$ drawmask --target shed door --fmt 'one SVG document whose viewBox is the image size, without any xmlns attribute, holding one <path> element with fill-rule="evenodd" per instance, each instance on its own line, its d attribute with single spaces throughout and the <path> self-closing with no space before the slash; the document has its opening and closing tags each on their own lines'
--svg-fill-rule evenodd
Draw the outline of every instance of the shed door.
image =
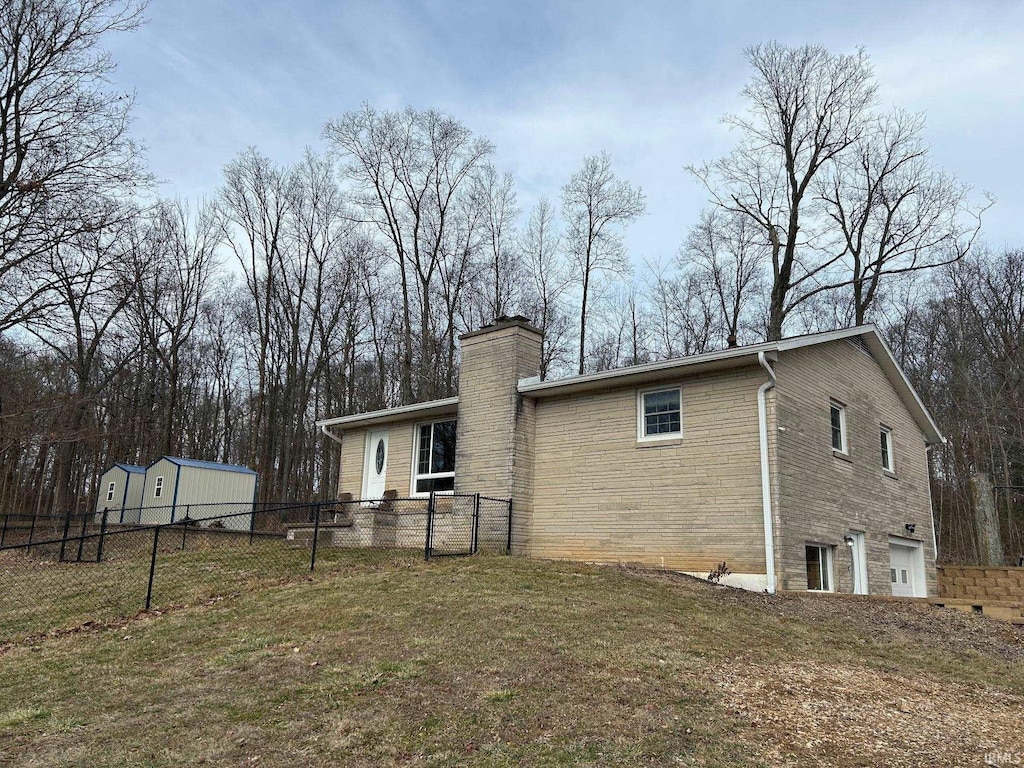
<svg viewBox="0 0 1024 768">
<path fill-rule="evenodd" d="M 893 596 L 915 597 L 915 572 L 913 558 L 916 551 L 912 548 L 895 544 L 890 544 L 890 579 Z"/>
<path fill-rule="evenodd" d="M 366 450 L 366 457 L 364 469 L 363 497 L 367 499 L 382 499 L 385 491 L 388 451 L 388 430 L 372 431 L 368 434 Z"/>
</svg>

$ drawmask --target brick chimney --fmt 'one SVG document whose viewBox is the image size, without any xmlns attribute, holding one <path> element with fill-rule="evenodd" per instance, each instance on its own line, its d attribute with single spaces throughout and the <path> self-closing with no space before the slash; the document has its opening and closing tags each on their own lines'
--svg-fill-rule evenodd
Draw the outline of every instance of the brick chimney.
<svg viewBox="0 0 1024 768">
<path fill-rule="evenodd" d="M 501 498 L 513 498 L 518 522 L 522 523 L 532 504 L 534 403 L 520 397 L 517 388 L 518 379 L 538 376 L 540 370 L 542 333 L 523 316 L 497 318 L 494 322 L 460 337 L 461 350 L 455 479 L 456 492 L 481 494 Z"/>
</svg>

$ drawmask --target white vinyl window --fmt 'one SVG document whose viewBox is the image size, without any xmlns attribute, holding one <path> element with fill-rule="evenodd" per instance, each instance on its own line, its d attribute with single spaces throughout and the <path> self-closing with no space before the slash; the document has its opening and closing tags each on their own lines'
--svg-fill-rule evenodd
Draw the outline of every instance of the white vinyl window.
<svg viewBox="0 0 1024 768">
<path fill-rule="evenodd" d="M 108 502 L 113 500 L 115 491 L 116 484 L 113 480 L 108 485 L 106 499 Z"/>
<path fill-rule="evenodd" d="M 832 591 L 832 556 L 831 547 L 817 544 L 806 544 L 805 549 L 805 554 L 807 578 L 807 590 L 812 591 Z"/>
<path fill-rule="evenodd" d="M 831 438 L 833 450 L 842 453 L 848 453 L 847 424 L 845 406 L 835 401 L 830 401 L 830 408 Z"/>
<path fill-rule="evenodd" d="M 417 432 L 416 457 L 414 467 L 413 488 L 414 494 L 426 494 L 432 492 L 449 492 L 454 490 L 454 480 L 456 437 L 456 420 L 444 420 L 419 425 Z"/>
<path fill-rule="evenodd" d="M 880 442 L 881 464 L 882 468 L 891 473 L 895 472 L 894 465 L 894 456 L 892 430 L 885 426 L 880 426 Z"/>
<path fill-rule="evenodd" d="M 678 437 L 682 435 L 681 416 L 681 387 L 674 387 L 665 389 L 649 390 L 638 393 L 638 440 L 654 440 Z"/>
<path fill-rule="evenodd" d="M 155 478 L 154 489 L 154 498 L 160 498 L 162 495 L 164 480 L 164 476 L 158 476 Z"/>
</svg>

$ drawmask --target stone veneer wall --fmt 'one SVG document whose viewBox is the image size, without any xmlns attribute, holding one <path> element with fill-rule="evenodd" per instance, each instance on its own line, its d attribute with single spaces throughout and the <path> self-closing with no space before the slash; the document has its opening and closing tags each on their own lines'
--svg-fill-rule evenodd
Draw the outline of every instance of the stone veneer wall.
<svg viewBox="0 0 1024 768">
<path fill-rule="evenodd" d="M 1001 567 L 959 566 L 947 565 L 938 567 L 938 592 L 940 597 L 959 600 L 996 601 L 1014 601 L 1024 603 L 1024 567 Z"/>
</svg>

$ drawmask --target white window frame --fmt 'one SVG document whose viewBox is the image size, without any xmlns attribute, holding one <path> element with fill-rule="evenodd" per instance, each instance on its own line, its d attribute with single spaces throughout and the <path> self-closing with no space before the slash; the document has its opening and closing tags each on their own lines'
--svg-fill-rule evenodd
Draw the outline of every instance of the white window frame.
<svg viewBox="0 0 1024 768">
<path fill-rule="evenodd" d="M 108 485 L 106 502 L 113 501 L 116 488 L 116 481 L 110 481 Z"/>
<path fill-rule="evenodd" d="M 806 591 L 813 592 L 828 592 L 830 593 L 835 591 L 835 580 L 833 562 L 834 562 L 832 546 L 815 542 L 805 542 L 805 568 L 806 566 L 806 548 L 817 548 L 820 553 L 824 553 L 824 560 L 822 560 L 819 553 L 819 568 L 820 572 L 819 576 L 823 575 L 827 577 L 827 587 L 822 589 L 812 589 L 809 585 Z"/>
<path fill-rule="evenodd" d="M 841 402 L 834 400 L 830 400 L 829 421 L 829 425 L 830 445 L 833 451 L 847 456 L 849 452 L 848 433 L 848 429 L 846 413 L 846 407 Z M 842 448 L 836 448 L 834 442 L 833 435 L 832 414 L 833 410 L 838 410 L 840 417 L 840 435 Z"/>
<path fill-rule="evenodd" d="M 156 476 L 154 483 L 154 493 L 153 498 L 161 498 L 163 489 L 164 481 L 164 476 Z"/>
<path fill-rule="evenodd" d="M 644 389 L 637 392 L 637 442 L 654 442 L 680 439 L 683 434 L 682 411 L 682 385 L 663 386 Z M 651 435 L 645 435 L 646 425 L 644 406 L 644 398 L 649 395 L 671 391 L 675 391 L 679 398 L 679 407 L 680 427 L 678 432 L 662 433 Z"/>
<path fill-rule="evenodd" d="M 894 443 L 892 429 L 882 424 L 880 427 L 880 438 L 884 438 L 886 442 L 886 452 L 882 456 L 882 466 L 883 470 L 891 474 L 895 474 Z M 888 465 L 884 462 L 886 457 L 888 458 Z M 881 440 L 878 448 L 881 452 Z"/>
<path fill-rule="evenodd" d="M 410 494 L 414 497 L 429 497 L 430 491 L 421 492 L 417 490 L 417 481 L 423 479 L 442 479 L 451 477 L 454 485 L 455 472 L 430 473 L 418 474 L 420 434 L 422 427 L 430 425 L 432 430 L 435 424 L 452 421 L 456 423 L 456 433 L 457 431 L 457 417 L 453 415 L 449 417 L 444 417 L 417 423 L 413 429 L 412 463 Z M 454 487 L 452 490 L 440 491 L 434 491 L 434 495 L 454 494 Z M 433 440 L 433 434 L 431 434 L 431 454 L 428 460 L 428 467 L 432 464 Z"/>
</svg>

